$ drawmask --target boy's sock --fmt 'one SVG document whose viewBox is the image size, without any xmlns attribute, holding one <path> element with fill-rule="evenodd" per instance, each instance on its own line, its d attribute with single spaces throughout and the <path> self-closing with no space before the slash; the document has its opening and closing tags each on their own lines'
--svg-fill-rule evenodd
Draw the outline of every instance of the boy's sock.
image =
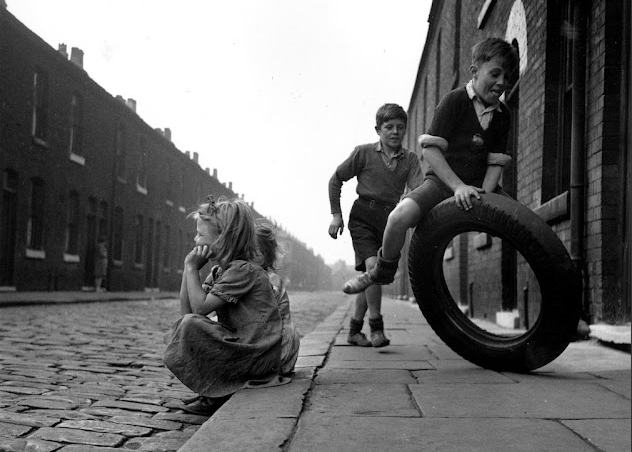
<svg viewBox="0 0 632 452">
<path fill-rule="evenodd" d="M 343 292 L 350 294 L 354 294 L 362 292 L 372 285 L 376 284 L 383 285 L 392 283 L 398 267 L 399 258 L 400 256 L 393 260 L 386 260 L 381 256 L 381 248 L 378 252 L 376 264 L 371 271 L 362 273 L 346 282 L 343 287 Z"/>
<path fill-rule="evenodd" d="M 392 283 L 396 274 L 400 257 L 399 255 L 393 260 L 387 260 L 382 257 L 382 251 L 381 247 L 377 254 L 377 259 L 376 264 L 369 273 L 372 280 L 377 284 L 383 285 Z"/>
<path fill-rule="evenodd" d="M 363 320 L 356 320 L 351 317 L 350 324 L 350 328 L 348 337 L 347 342 L 353 345 L 364 347 L 368 347 L 372 346 L 372 342 L 367 339 L 365 335 L 361 332 L 364 322 Z"/>
<path fill-rule="evenodd" d="M 371 342 L 373 347 L 382 347 L 386 346 L 390 344 L 390 340 L 386 338 L 384 334 L 384 330 L 383 317 L 381 316 L 374 319 L 369 318 L 369 323 L 371 331 L 370 338 L 371 336 Z"/>
</svg>

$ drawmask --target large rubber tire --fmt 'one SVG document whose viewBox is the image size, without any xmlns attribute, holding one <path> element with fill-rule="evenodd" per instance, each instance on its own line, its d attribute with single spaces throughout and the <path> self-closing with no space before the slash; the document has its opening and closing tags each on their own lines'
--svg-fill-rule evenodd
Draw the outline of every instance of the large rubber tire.
<svg viewBox="0 0 632 452">
<path fill-rule="evenodd" d="M 556 234 L 537 214 L 509 197 L 496 194 L 483 194 L 480 201 L 474 199 L 474 207 L 468 211 L 457 208 L 454 198 L 448 199 L 434 207 L 414 232 L 409 249 L 409 269 L 411 284 L 417 302 L 428 323 L 445 343 L 460 356 L 482 367 L 499 371 L 527 372 L 542 367 L 559 356 L 574 338 L 581 310 L 582 281 L 565 247 Z M 509 337 L 492 334 L 476 326 L 459 308 L 452 297 L 446 283 L 443 271 L 443 256 L 448 245 L 455 236 L 471 231 L 486 232 L 511 244 L 527 261 L 537 278 L 541 295 L 540 315 L 534 325 L 525 333 L 519 336 Z"/>
</svg>

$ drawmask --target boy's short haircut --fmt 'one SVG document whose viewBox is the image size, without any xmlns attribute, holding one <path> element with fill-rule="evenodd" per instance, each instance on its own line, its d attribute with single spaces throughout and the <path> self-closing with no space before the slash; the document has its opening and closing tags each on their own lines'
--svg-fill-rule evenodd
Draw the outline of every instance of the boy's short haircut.
<svg viewBox="0 0 632 452">
<path fill-rule="evenodd" d="M 388 103 L 381 106 L 378 110 L 376 114 L 376 128 L 378 129 L 386 122 L 395 119 L 402 119 L 406 125 L 408 117 L 407 114 L 403 108 L 397 104 L 392 103 Z"/>
<path fill-rule="evenodd" d="M 477 66 L 496 58 L 500 60 L 503 67 L 507 72 L 511 73 L 517 68 L 519 61 L 517 52 L 511 44 L 502 39 L 491 37 L 483 40 L 474 45 L 472 49 L 472 65 Z"/>
</svg>

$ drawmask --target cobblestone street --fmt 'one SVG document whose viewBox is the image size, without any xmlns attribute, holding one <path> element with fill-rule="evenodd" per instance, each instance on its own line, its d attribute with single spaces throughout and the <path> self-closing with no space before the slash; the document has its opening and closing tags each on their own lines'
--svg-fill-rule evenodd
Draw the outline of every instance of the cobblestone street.
<svg viewBox="0 0 632 452">
<path fill-rule="evenodd" d="M 184 413 L 176 408 L 183 398 L 195 395 L 177 380 L 162 364 L 163 335 L 179 315 L 178 301 L 172 300 L 133 301 L 9 307 L 0 310 L 0 451 L 34 451 L 87 452 L 127 449 L 146 451 L 175 451 L 187 441 L 207 418 Z M 328 296 L 298 293 L 290 294 L 295 322 L 304 335 L 342 302 L 343 295 Z"/>
</svg>

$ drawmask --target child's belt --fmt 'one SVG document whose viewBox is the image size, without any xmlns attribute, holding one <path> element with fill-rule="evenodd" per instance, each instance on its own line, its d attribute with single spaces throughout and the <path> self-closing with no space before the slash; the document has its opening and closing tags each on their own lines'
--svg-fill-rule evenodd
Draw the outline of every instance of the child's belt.
<svg viewBox="0 0 632 452">
<path fill-rule="evenodd" d="M 364 196 L 359 196 L 359 198 L 358 199 L 365 203 L 369 205 L 369 207 L 387 211 L 391 211 L 395 208 L 395 204 L 388 204 L 378 201 L 372 199 Z"/>
</svg>

